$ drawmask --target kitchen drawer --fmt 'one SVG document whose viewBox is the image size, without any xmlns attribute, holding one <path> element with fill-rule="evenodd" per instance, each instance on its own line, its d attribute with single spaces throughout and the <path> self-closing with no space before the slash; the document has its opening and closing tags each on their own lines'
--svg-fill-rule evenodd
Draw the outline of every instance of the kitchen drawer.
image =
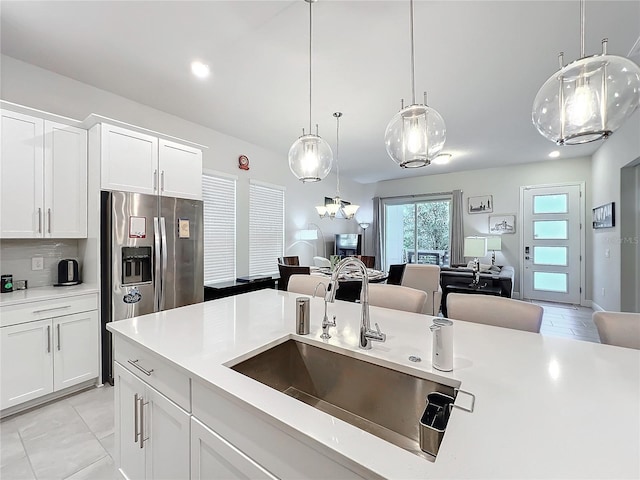
<svg viewBox="0 0 640 480">
<path fill-rule="evenodd" d="M 97 293 L 67 297 L 63 297 L 56 299 L 29 302 L 25 303 L 0 307 L 0 326 L 2 327 L 34 321 L 79 313 L 98 309 L 98 297 Z"/>
<path fill-rule="evenodd" d="M 188 412 L 191 412 L 190 389 L 190 379 L 188 375 L 180 371 L 169 362 L 142 348 L 115 336 L 115 352 L 114 359 L 133 374 L 159 391 Z"/>
</svg>

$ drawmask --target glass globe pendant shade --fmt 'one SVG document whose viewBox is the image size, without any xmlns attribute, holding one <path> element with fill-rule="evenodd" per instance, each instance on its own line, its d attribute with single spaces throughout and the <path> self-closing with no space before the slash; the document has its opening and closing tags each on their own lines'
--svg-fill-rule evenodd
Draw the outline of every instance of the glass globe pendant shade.
<svg viewBox="0 0 640 480">
<path fill-rule="evenodd" d="M 327 214 L 333 219 L 341 208 L 341 201 L 339 197 L 334 197 L 333 202 L 326 205 L 327 210 Z"/>
<path fill-rule="evenodd" d="M 353 204 L 349 204 L 351 205 L 345 205 L 343 208 L 344 214 L 347 219 L 352 219 L 355 215 L 356 214 L 358 209 L 359 209 L 359 205 Z"/>
<path fill-rule="evenodd" d="M 606 138 L 618 129 L 640 104 L 640 67 L 627 58 L 604 54 L 579 59 L 562 68 L 548 79 L 539 91 L 534 101 L 532 112 L 532 120 L 539 132 L 545 137 L 559 145 L 572 145 L 586 143 Z"/>
<path fill-rule="evenodd" d="M 288 154 L 289 166 L 293 174 L 300 180 L 305 183 L 319 181 L 325 178 L 331 170 L 333 159 L 333 154 L 329 144 L 318 135 L 308 134 L 300 137 L 294 142 L 290 149 Z"/>
<path fill-rule="evenodd" d="M 385 143 L 387 152 L 394 162 L 403 168 L 415 168 L 425 166 L 442 150 L 446 139 L 446 130 L 443 118 L 436 110 L 425 105 L 414 104 L 399 111 L 390 121 L 385 131 Z"/>
</svg>

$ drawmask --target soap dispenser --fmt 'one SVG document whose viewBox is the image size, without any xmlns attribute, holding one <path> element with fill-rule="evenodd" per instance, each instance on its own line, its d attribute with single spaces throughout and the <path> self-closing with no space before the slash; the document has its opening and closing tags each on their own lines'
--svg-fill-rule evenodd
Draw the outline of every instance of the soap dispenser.
<svg viewBox="0 0 640 480">
<path fill-rule="evenodd" d="M 453 371 L 453 322 L 447 319 L 441 318 L 434 318 L 434 323 L 429 327 L 433 335 L 432 360 L 432 364 L 434 368 L 443 371 Z"/>
</svg>

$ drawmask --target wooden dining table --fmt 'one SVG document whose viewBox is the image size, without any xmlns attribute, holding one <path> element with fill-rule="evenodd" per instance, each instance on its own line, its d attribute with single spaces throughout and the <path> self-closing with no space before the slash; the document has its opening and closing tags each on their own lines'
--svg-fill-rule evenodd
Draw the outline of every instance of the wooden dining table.
<svg viewBox="0 0 640 480">
<path fill-rule="evenodd" d="M 338 277 L 339 287 L 336 293 L 336 299 L 353 302 L 359 301 L 360 297 L 362 282 L 362 273 L 356 269 L 345 269 Z M 386 281 L 388 276 L 386 272 L 368 268 L 367 271 L 369 283 L 380 283 Z M 331 268 L 325 268 L 311 267 L 311 275 L 325 278 L 328 282 L 332 274 Z"/>
</svg>

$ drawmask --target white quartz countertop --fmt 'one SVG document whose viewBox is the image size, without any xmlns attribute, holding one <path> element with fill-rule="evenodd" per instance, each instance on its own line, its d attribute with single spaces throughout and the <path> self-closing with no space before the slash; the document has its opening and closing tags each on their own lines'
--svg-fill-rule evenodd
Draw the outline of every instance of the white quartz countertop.
<svg viewBox="0 0 640 480">
<path fill-rule="evenodd" d="M 159 354 L 191 374 L 196 380 L 211 383 L 288 426 L 304 433 L 330 451 L 339 453 L 380 476 L 390 478 L 640 478 L 640 351 L 536 334 L 454 320 L 454 372 L 438 372 L 431 365 L 431 317 L 371 307 L 371 319 L 388 335 L 385 343 L 374 342 L 372 350 L 364 351 L 357 348 L 360 305 L 341 301 L 329 305 L 329 315 L 337 314 L 337 328 L 331 328 L 331 340 L 320 340 L 323 300 L 311 299 L 311 334 L 302 337 L 295 334 L 295 298 L 300 295 L 272 290 L 263 290 L 112 323 L 108 329 Z M 229 369 L 224 364 L 281 342 L 286 337 L 321 346 L 325 343 L 335 351 L 462 388 L 477 397 L 473 414 L 454 408 L 436 462 L 425 460 Z M 469 397 L 460 393 L 455 403 L 469 406 Z M 419 364 L 408 360 L 410 354 L 423 358 Z"/>
<path fill-rule="evenodd" d="M 100 292 L 98 284 L 83 284 L 77 285 L 56 287 L 50 286 L 30 288 L 23 290 L 18 290 L 0 294 L 0 306 L 6 306 L 13 305 L 35 301 L 42 301 Z"/>
</svg>

